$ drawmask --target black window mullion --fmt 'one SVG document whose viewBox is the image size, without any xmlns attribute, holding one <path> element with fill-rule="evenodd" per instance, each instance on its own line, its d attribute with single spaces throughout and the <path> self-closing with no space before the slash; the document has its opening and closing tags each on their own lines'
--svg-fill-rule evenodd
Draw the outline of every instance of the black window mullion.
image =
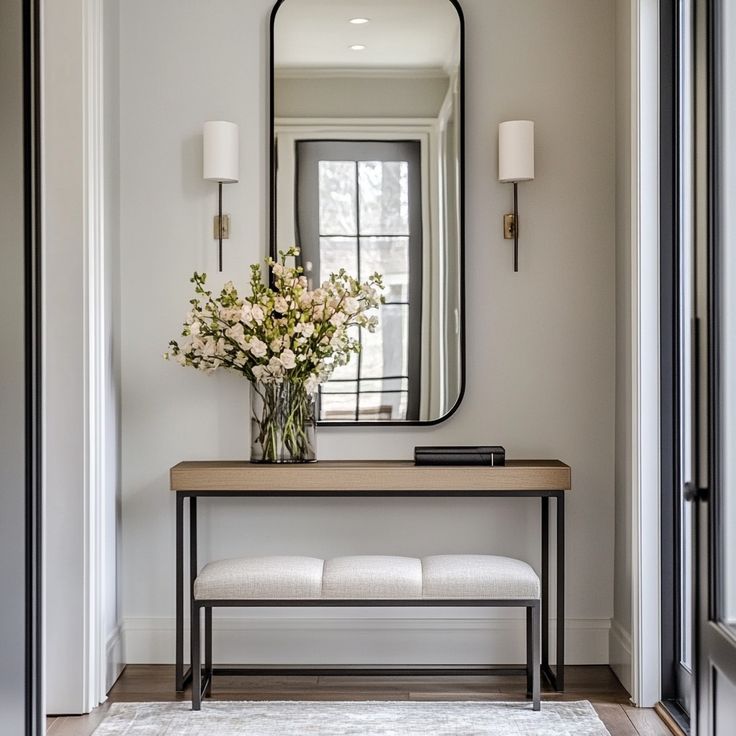
<svg viewBox="0 0 736 736">
<path fill-rule="evenodd" d="M 359 176 L 359 162 L 355 160 L 355 173 L 356 211 L 355 216 L 357 235 L 356 241 L 358 281 L 362 282 L 361 243 L 360 197 L 361 199 Z M 356 422 L 360 419 L 360 405 L 361 385 L 362 363 L 362 328 L 358 327 L 358 340 L 360 349 L 357 355 L 358 364 L 357 367 L 357 387 L 355 417 Z"/>
</svg>

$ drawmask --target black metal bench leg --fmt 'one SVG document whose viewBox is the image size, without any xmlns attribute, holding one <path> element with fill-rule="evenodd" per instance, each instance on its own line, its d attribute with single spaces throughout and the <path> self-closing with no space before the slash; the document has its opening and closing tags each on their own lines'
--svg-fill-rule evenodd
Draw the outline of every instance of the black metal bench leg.
<svg viewBox="0 0 736 736">
<path fill-rule="evenodd" d="M 196 711 L 201 710 L 202 680 L 201 653 L 201 634 L 200 605 L 197 601 L 193 601 L 191 611 L 191 654 L 192 678 L 192 710 Z"/>
<path fill-rule="evenodd" d="M 213 670 L 212 661 L 212 607 L 205 607 L 205 681 L 206 683 L 204 697 L 210 697 L 212 689 Z"/>
<path fill-rule="evenodd" d="M 532 649 L 532 692 L 533 710 L 538 712 L 541 708 L 541 637 L 540 614 L 540 603 L 537 602 L 531 607 Z"/>
<path fill-rule="evenodd" d="M 530 606 L 525 609 L 526 613 L 526 661 L 527 683 L 527 697 L 531 698 L 533 693 L 533 684 L 532 680 L 533 676 L 533 669 L 534 665 L 533 660 L 533 640 L 532 617 L 532 610 Z"/>
</svg>

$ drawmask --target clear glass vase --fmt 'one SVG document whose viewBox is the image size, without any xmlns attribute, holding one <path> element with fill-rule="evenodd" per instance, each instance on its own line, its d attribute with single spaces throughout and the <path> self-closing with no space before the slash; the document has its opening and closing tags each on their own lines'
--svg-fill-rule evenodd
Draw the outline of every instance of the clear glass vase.
<svg viewBox="0 0 736 736">
<path fill-rule="evenodd" d="M 307 392 L 302 384 L 287 382 L 279 383 L 251 383 L 251 462 L 268 463 L 303 463 L 315 461 L 315 397 Z"/>
</svg>

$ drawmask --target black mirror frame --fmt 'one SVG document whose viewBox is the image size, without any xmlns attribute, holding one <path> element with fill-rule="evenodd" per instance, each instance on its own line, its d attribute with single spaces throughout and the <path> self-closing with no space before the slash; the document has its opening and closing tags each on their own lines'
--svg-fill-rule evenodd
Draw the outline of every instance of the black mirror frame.
<svg viewBox="0 0 736 736">
<path fill-rule="evenodd" d="M 465 253 L 465 210 L 466 206 L 465 163 L 466 146 L 465 141 L 465 21 L 463 12 L 458 0 L 447 0 L 456 10 L 460 26 L 460 54 L 459 75 L 460 97 L 459 111 L 461 123 L 460 128 L 460 267 L 460 347 L 461 355 L 460 378 L 460 389 L 456 402 L 442 417 L 430 420 L 382 421 L 344 421 L 318 422 L 318 426 L 327 427 L 397 427 L 430 426 L 440 424 L 454 415 L 464 398 L 466 387 L 466 344 Z M 274 37 L 276 18 L 279 9 L 286 0 L 277 0 L 270 14 L 269 49 L 269 170 L 268 174 L 269 208 L 269 254 L 276 259 L 278 255 L 277 250 L 275 209 L 276 205 L 276 160 L 274 74 Z"/>
</svg>

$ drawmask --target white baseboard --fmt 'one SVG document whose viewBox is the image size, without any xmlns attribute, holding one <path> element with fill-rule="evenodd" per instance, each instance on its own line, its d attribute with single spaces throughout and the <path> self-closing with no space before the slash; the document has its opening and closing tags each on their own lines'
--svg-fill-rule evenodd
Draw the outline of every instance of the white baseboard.
<svg viewBox="0 0 736 736">
<path fill-rule="evenodd" d="M 275 617 L 218 617 L 215 612 L 213 645 L 215 661 L 222 664 L 301 665 L 343 665 L 504 664 L 524 661 L 525 626 L 523 619 L 435 618 L 340 617 L 320 618 L 305 616 Z M 126 618 L 123 625 L 126 664 L 169 664 L 174 662 L 175 622 L 174 618 Z M 566 627 L 566 658 L 568 664 L 609 664 L 610 619 L 568 619 Z M 554 635 L 550 639 L 554 661 Z M 185 643 L 189 635 L 188 627 L 185 631 Z"/>
<path fill-rule="evenodd" d="M 106 646 L 106 692 L 110 690 L 124 669 L 125 663 L 125 651 L 123 629 L 123 625 L 118 624 L 108 638 Z"/>
<path fill-rule="evenodd" d="M 632 691 L 632 655 L 631 634 L 619 623 L 614 618 L 611 622 L 609 641 L 610 659 L 611 667 L 624 688 L 625 688 L 630 695 Z"/>
</svg>

